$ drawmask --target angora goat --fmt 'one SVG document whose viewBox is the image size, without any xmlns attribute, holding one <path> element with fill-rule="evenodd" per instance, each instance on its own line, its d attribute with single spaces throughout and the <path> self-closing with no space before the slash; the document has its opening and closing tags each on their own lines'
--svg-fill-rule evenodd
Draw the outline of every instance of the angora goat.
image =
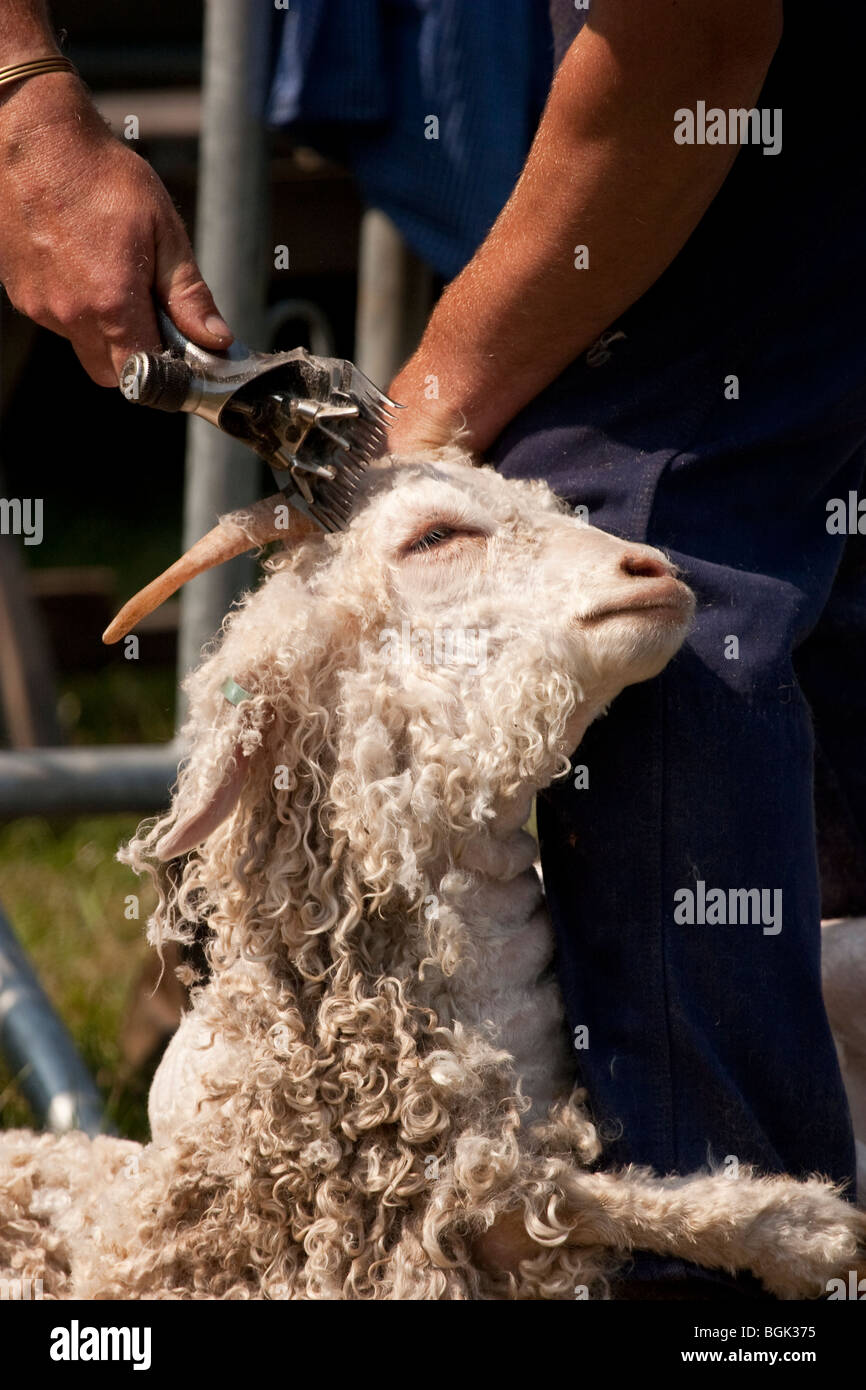
<svg viewBox="0 0 866 1390">
<path fill-rule="evenodd" d="M 305 535 L 270 560 L 268 581 L 228 618 L 221 643 L 189 680 L 188 755 L 169 814 L 143 829 L 124 854 L 129 864 L 155 873 L 160 901 L 149 931 L 153 944 L 206 930 L 211 971 L 163 1060 L 151 1092 L 152 1143 L 144 1148 L 118 1141 L 7 1134 L 0 1150 L 0 1261 L 56 1296 L 372 1299 L 605 1297 L 618 1258 L 637 1247 L 757 1275 L 778 1297 L 816 1296 L 854 1261 L 865 1220 L 824 1181 L 701 1174 L 688 1178 L 592 1171 L 600 1141 L 577 1092 L 559 992 L 551 971 L 552 938 L 524 826 L 534 792 L 563 772 L 585 729 L 625 685 L 653 677 L 677 651 L 692 613 L 691 595 L 659 552 L 613 539 L 573 517 L 543 485 L 506 481 L 449 448 L 429 457 L 386 460 L 371 470 L 350 530 L 335 537 Z M 212 559 L 280 532 L 264 503 L 201 544 Z M 498 1269 L 483 1242 L 504 1229 L 527 1250 Z M 143 600 L 149 606 L 196 568 L 184 561 Z"/>
</svg>

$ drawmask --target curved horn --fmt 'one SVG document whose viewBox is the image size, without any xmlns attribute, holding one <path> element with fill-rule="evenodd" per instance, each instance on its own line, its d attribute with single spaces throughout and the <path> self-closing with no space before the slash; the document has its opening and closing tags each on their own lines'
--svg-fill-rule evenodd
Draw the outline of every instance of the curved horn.
<svg viewBox="0 0 866 1390">
<path fill-rule="evenodd" d="M 113 644 L 128 634 L 141 619 L 153 611 L 192 578 L 244 552 L 279 538 L 289 542 L 295 541 L 310 533 L 319 534 L 319 528 L 289 504 L 282 493 L 277 493 L 248 508 L 230 513 L 221 518 L 216 526 L 198 541 L 178 560 L 126 603 L 104 632 L 102 639 L 105 644 Z M 288 526 L 276 526 L 276 507 L 286 508 L 289 520 Z"/>
</svg>

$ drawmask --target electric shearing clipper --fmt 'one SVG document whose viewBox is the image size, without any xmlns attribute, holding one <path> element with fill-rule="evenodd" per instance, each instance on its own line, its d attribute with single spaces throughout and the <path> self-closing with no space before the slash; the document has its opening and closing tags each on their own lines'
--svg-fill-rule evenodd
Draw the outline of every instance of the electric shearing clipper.
<svg viewBox="0 0 866 1390">
<path fill-rule="evenodd" d="M 125 399 L 165 411 L 195 413 L 248 446 L 267 462 L 285 499 L 327 531 L 342 530 L 349 521 L 359 480 L 372 460 L 386 451 L 386 432 L 398 407 L 348 360 L 315 356 L 302 348 L 270 354 L 253 351 L 236 340 L 226 352 L 212 353 L 190 342 L 161 309 L 156 310 L 165 350 L 161 353 L 138 352 L 128 359 L 121 374 L 120 387 Z"/>
</svg>

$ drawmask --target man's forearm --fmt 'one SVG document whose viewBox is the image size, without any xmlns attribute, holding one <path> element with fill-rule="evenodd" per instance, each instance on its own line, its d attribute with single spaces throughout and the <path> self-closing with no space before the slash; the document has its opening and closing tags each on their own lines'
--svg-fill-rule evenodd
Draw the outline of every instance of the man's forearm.
<svg viewBox="0 0 866 1390">
<path fill-rule="evenodd" d="M 419 350 L 391 384 L 391 395 L 411 406 L 424 406 L 425 383 L 436 377 L 441 413 L 460 412 L 467 420 L 471 445 L 483 450 L 518 411 L 650 287 L 683 246 L 724 181 L 738 150 L 732 145 L 678 145 L 674 139 L 674 112 L 703 98 L 709 106 L 750 107 L 756 100 L 781 32 L 775 0 L 730 0 L 724 7 L 709 0 L 594 0 L 591 17 L 560 66 L 542 122 L 515 192 L 475 257 L 446 291 L 432 317 Z M 578 246 L 588 247 L 588 269 L 576 268 Z M 413 430 L 411 410 L 397 430 Z"/>
</svg>

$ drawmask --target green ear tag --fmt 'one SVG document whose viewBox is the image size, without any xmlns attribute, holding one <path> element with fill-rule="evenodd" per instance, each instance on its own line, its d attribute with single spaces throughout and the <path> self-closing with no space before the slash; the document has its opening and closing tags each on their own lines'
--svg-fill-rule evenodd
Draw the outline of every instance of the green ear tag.
<svg viewBox="0 0 866 1390">
<path fill-rule="evenodd" d="M 231 678 L 228 678 L 221 687 L 221 691 L 227 700 L 237 706 L 243 701 L 252 699 L 252 695 Z"/>
</svg>

